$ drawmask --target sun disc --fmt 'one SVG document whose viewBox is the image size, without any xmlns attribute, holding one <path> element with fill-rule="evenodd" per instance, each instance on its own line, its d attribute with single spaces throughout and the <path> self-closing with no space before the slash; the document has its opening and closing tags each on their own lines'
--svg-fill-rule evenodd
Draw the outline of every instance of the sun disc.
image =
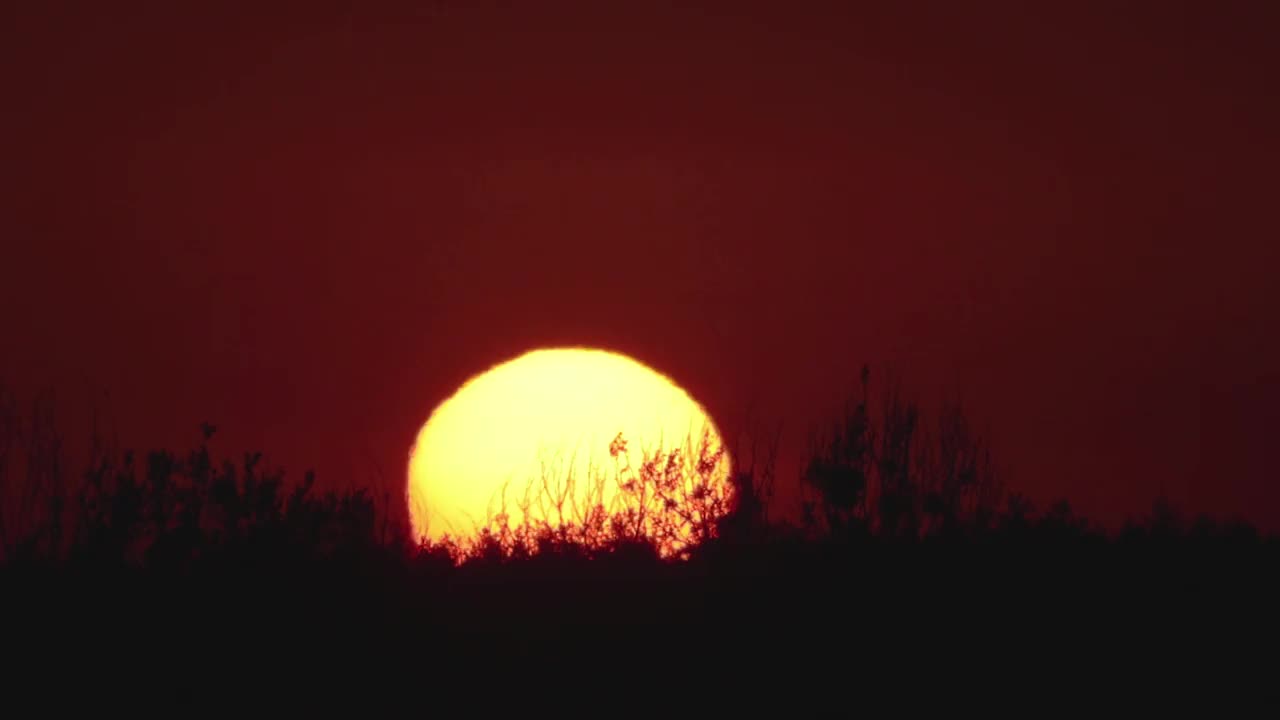
<svg viewBox="0 0 1280 720">
<path fill-rule="evenodd" d="M 716 427 L 702 407 L 672 380 L 626 355 L 596 349 L 556 348 L 534 350 L 499 364 L 471 378 L 434 410 L 419 432 L 410 456 L 407 495 L 413 533 L 418 541 L 470 540 L 497 520 L 514 526 L 575 529 L 596 539 L 630 532 L 660 541 L 660 549 L 670 550 L 697 540 L 708 524 L 728 506 L 730 460 Z"/>
</svg>

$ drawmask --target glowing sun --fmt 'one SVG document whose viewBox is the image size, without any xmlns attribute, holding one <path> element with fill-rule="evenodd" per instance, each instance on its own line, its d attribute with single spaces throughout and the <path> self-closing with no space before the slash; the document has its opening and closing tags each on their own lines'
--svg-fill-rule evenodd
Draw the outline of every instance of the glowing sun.
<svg viewBox="0 0 1280 720">
<path fill-rule="evenodd" d="M 591 348 L 538 349 L 507 361 L 471 378 L 434 410 L 419 432 L 409 460 L 407 497 L 413 531 L 418 541 L 448 538 L 463 544 L 475 539 L 482 529 L 500 527 L 559 533 L 562 538 L 590 543 L 625 537 L 651 540 L 667 555 L 705 538 L 731 502 L 730 459 L 715 425 L 701 406 L 671 380 L 627 356 Z"/>
</svg>

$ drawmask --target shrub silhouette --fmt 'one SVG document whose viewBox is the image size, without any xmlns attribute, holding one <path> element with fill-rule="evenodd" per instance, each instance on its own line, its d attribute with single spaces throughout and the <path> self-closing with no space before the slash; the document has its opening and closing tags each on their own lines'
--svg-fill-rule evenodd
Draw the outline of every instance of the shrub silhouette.
<svg viewBox="0 0 1280 720">
<path fill-rule="evenodd" d="M 1023 538 L 1035 534 L 1133 544 L 1222 537 L 1266 539 L 1245 523 L 1218 524 L 1205 517 L 1182 523 L 1167 503 L 1157 502 L 1145 522 L 1131 522 L 1111 539 L 1060 499 L 1040 514 L 1023 495 L 1006 492 L 995 476 L 989 450 L 956 404 L 943 405 L 936 418 L 929 419 L 892 384 L 874 409 L 869 370 L 861 369 L 860 392 L 816 439 L 800 481 L 806 493 L 797 527 L 772 510 L 775 446 L 762 465 L 738 468 L 722 483 L 712 476 L 725 451 L 704 435 L 699 443 L 634 453 L 620 434 L 609 447 L 618 472 L 590 477 L 585 503 L 574 498 L 574 478 L 548 474 L 531 480 L 513 500 L 505 490 L 473 542 L 449 536 L 438 542 L 411 543 L 405 532 L 390 532 L 367 488 L 317 493 L 314 473 L 291 485 L 281 469 L 265 469 L 262 452 L 245 453 L 236 461 L 214 459 L 208 446 L 217 428 L 201 425 L 202 443 L 184 454 L 155 449 L 140 460 L 132 451 L 113 458 L 94 438 L 92 459 L 78 486 L 67 482 L 50 396 L 38 397 L 29 422 L 21 422 L 12 393 L 0 392 L 0 480 L 7 500 L 0 514 L 0 548 L 5 562 L 85 563 L 182 568 L 207 558 L 239 553 L 320 560 L 346 553 L 387 552 L 450 558 L 455 565 L 474 560 L 506 562 L 545 555 L 599 558 L 621 548 L 649 545 L 657 558 L 691 560 L 701 547 L 756 544 L 772 537 L 782 544 L 804 537 L 808 543 L 887 542 L 971 538 Z M 602 501 L 606 481 L 618 487 L 608 507 Z M 527 521 L 515 525 L 507 508 L 518 508 Z"/>
<path fill-rule="evenodd" d="M 813 493 L 804 505 L 804 520 L 812 527 L 821 522 L 826 531 L 842 536 L 853 534 L 916 538 L 926 534 L 983 529 L 991 523 L 1002 496 L 1002 489 L 995 477 L 989 451 L 981 439 L 975 435 L 959 405 L 944 404 L 935 422 L 927 426 L 918 405 L 905 400 L 897 386 L 891 386 L 882 403 L 879 425 L 875 422 L 871 405 L 869 368 L 861 371 L 861 397 L 844 405 L 842 412 L 815 441 L 802 480 Z"/>
<path fill-rule="evenodd" d="M 368 489 L 319 492 L 314 473 L 294 483 L 256 452 L 216 459 L 209 448 L 216 429 L 206 425 L 202 442 L 188 452 L 99 453 L 77 483 L 67 482 L 47 413 L 40 422 L 10 424 L 0 447 L 5 496 L 21 500 L 0 510 L 6 526 L 0 576 L 13 617 L 27 619 L 10 646 L 51 647 L 123 657 L 133 647 L 153 648 L 153 667 L 193 653 L 231 653 L 266 677 L 280 669 L 252 656 L 266 648 L 315 677 L 326 677 L 324 663 L 366 664 L 396 653 L 435 663 L 425 676 L 437 683 L 545 671 L 565 682 L 592 668 L 633 678 L 674 678 L 690 663 L 703 682 L 719 671 L 747 672 L 760 663 L 805 672 L 863 673 L 862 663 L 892 667 L 953 651 L 952 664 L 977 661 L 962 648 L 991 647 L 999 637 L 1021 642 L 1007 659 L 1025 659 L 1029 633 L 1052 656 L 1108 639 L 1089 629 L 1122 625 L 1126 639 L 1150 624 L 1153 633 L 1188 643 L 1195 618 L 1211 617 L 1220 636 L 1256 631 L 1279 599 L 1271 573 L 1280 543 L 1246 524 L 1183 517 L 1165 502 L 1113 534 L 1102 531 L 1061 500 L 1040 511 L 1022 495 L 1001 490 L 985 448 L 953 405 L 931 419 L 891 391 L 874 411 L 865 373 L 861 392 L 820 439 L 804 473 L 807 517 L 793 523 L 771 507 L 773 462 L 736 467 L 731 487 L 710 492 L 700 478 L 713 456 L 671 452 L 641 456 L 616 477 L 627 489 L 611 512 L 599 505 L 559 506 L 575 523 L 511 523 L 500 505 L 476 540 L 415 543 L 403 532 L 389 532 Z M 515 501 L 553 506 L 565 495 L 553 476 L 528 485 Z"/>
<path fill-rule="evenodd" d="M 726 472 L 726 450 L 705 431 L 697 442 L 688 439 L 683 445 L 669 449 L 660 446 L 633 451 L 625 437 L 619 432 L 609 444 L 609 455 L 617 464 L 614 473 L 596 471 L 581 479 L 568 472 L 547 471 L 527 481 L 522 491 L 513 499 L 505 486 L 494 500 L 495 510 L 476 531 L 475 539 L 445 536 L 444 541 L 459 556 L 500 554 L 523 557 L 549 549 L 573 546 L 584 552 L 611 551 L 617 545 L 648 544 L 662 557 L 688 557 L 689 549 L 717 535 L 720 523 L 732 510 L 735 487 Z"/>
<path fill-rule="evenodd" d="M 159 450 L 149 452 L 141 464 L 133 452 L 125 452 L 118 462 L 104 455 L 96 456 L 74 494 L 58 490 L 44 494 L 49 510 L 45 522 L 31 521 L 39 516 L 32 500 L 42 494 L 29 488 L 48 475 L 42 454 L 28 461 L 28 486 L 20 490 L 30 534 L 13 541 L 6 537 L 5 559 L 67 561 L 74 565 L 117 565 L 178 569 L 226 553 L 268 557 L 301 553 L 320 558 L 377 546 L 375 507 L 366 489 L 315 494 L 313 472 L 291 489 L 286 486 L 283 470 L 264 471 L 261 453 L 246 453 L 238 464 L 227 459 L 215 464 L 207 444 L 215 430 L 205 425 L 204 442 L 184 456 Z M 63 529 L 70 522 L 71 531 L 63 543 Z M 32 446 L 42 453 L 47 446 L 35 441 Z M 37 437 L 42 427 L 29 432 Z"/>
</svg>

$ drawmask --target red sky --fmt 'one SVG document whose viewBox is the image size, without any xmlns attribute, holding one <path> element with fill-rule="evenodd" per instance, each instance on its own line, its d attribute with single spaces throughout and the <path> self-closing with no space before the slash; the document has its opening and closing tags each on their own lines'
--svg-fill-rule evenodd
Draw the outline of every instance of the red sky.
<svg viewBox="0 0 1280 720">
<path fill-rule="evenodd" d="M 375 461 L 399 482 L 410 442 L 431 408 L 471 373 L 533 346 L 563 343 L 609 346 L 654 365 L 693 392 L 730 430 L 749 404 L 781 421 L 792 448 L 853 383 L 860 364 L 894 365 L 922 399 L 959 393 L 991 437 L 1007 482 L 1041 501 L 1063 496 L 1105 522 L 1144 511 L 1161 491 L 1183 506 L 1280 527 L 1280 497 L 1272 435 L 1280 426 L 1280 344 L 1273 329 L 1278 307 L 1276 19 L 1274 3 L 898 3 L 856 11 L 847 3 L 686 3 L 661 11 L 651 3 L 301 3 L 233 12 L 222 3 L 46 3 L 0 10 L 0 243 L 0 380 L 27 396 L 42 386 L 56 387 L 71 443 L 86 431 L 83 408 L 105 396 L 124 445 L 189 447 L 205 418 L 218 423 L 226 451 L 259 448 L 295 472 L 314 465 L 324 477 L 366 479 Z"/>
</svg>

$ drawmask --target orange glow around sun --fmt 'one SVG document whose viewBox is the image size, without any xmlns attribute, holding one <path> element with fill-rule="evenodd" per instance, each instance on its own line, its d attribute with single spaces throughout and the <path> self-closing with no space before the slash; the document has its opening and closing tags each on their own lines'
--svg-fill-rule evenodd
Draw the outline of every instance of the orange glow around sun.
<svg viewBox="0 0 1280 720">
<path fill-rule="evenodd" d="M 539 534 L 590 545 L 625 538 L 651 540 L 664 555 L 672 555 L 710 535 L 731 501 L 730 460 L 715 425 L 699 404 L 669 379 L 625 355 L 595 349 L 559 348 L 534 350 L 474 376 L 434 410 L 418 434 L 409 462 L 407 497 L 413 532 L 418 542 L 450 540 L 465 547 L 487 530 L 515 542 L 532 543 Z"/>
</svg>

